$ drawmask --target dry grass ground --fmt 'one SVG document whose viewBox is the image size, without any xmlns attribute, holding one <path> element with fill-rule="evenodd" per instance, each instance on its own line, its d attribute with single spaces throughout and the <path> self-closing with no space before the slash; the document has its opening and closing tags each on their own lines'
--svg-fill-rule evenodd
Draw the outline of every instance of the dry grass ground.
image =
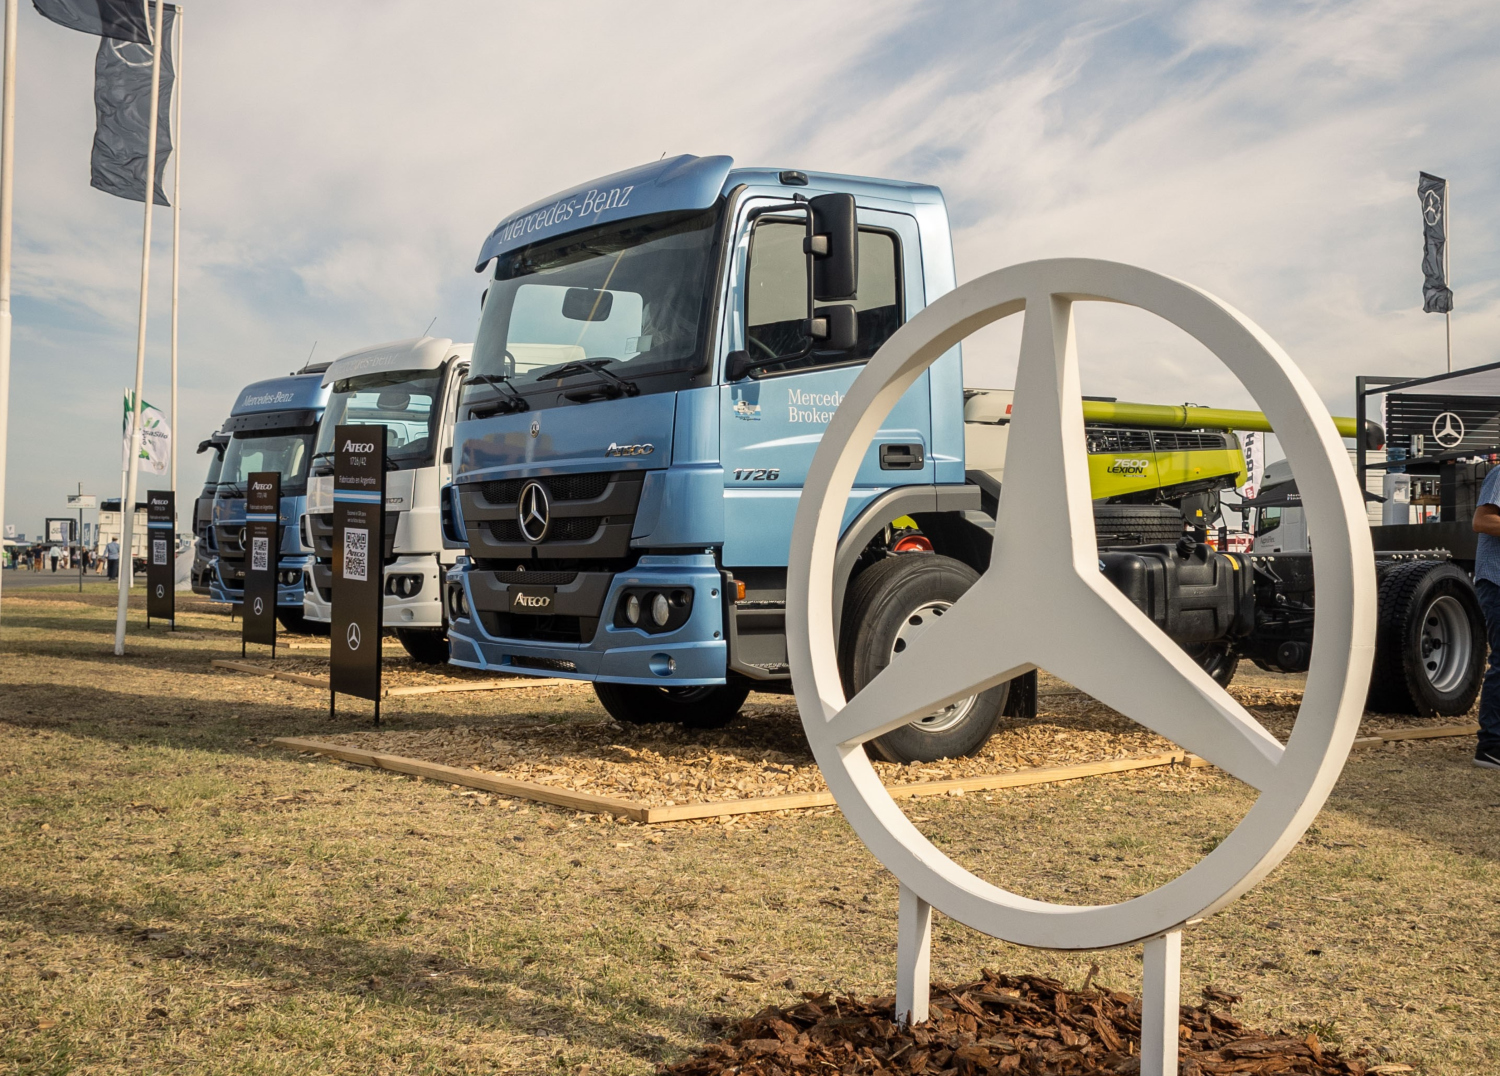
<svg viewBox="0 0 1500 1076">
<path fill-rule="evenodd" d="M 383 1073 L 536 1072 L 644 1073 L 714 1037 L 721 1022 L 815 989 L 887 994 L 893 987 L 896 887 L 833 810 L 715 825 L 633 826 L 291 755 L 265 746 L 274 735 L 367 737 L 369 704 L 350 700 L 333 723 L 319 691 L 209 669 L 210 659 L 238 654 L 237 626 L 202 605 L 182 615 L 180 632 L 145 635 L 136 610 L 127 659 L 111 655 L 112 599 L 93 583 L 90 594 L 30 591 L 6 597 L 0 636 L 0 1072 Z M 1500 935 L 1500 775 L 1468 767 L 1472 741 L 1435 741 L 1356 755 L 1315 828 L 1271 879 L 1186 939 L 1184 999 L 1208 983 L 1246 996 L 1236 1013 L 1252 1026 L 1297 1029 L 1435 1074 L 1493 1073 L 1500 1065 L 1496 938 Z M 1076 903 L 1118 899 L 1164 881 L 1224 836 L 1251 803 L 1245 788 L 1213 771 L 1156 771 L 908 805 L 933 839 L 980 873 L 1027 894 Z M 392 699 L 382 706 L 392 740 L 460 726 L 515 744 L 589 745 L 605 721 L 587 689 L 571 687 Z M 1096 961 L 1103 981 L 1125 991 L 1138 987 L 1139 953 L 1055 954 L 1008 947 L 940 918 L 934 937 L 934 977 L 967 980 L 981 966 L 1053 976 L 1076 987 Z M 702 736 L 698 752 L 802 766 L 789 705 L 765 698 L 742 727 Z M 1037 750 L 1110 732 L 1108 715 L 1067 696 L 1052 699 L 1039 727 L 1012 731 Z M 1244 689 L 1278 727 L 1295 683 L 1247 676 Z M 640 753 L 694 740 L 671 732 L 644 745 L 619 729 L 614 742 Z"/>
</svg>

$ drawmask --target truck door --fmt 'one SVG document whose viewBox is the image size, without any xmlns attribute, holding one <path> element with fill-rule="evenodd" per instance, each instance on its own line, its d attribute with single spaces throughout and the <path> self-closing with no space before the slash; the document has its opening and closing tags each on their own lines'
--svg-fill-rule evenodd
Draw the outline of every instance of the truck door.
<svg viewBox="0 0 1500 1076">
<path fill-rule="evenodd" d="M 833 414 L 865 362 L 924 300 L 916 221 L 909 215 L 859 207 L 860 231 L 857 312 L 860 339 L 849 352 L 805 351 L 807 278 L 803 244 L 806 222 L 800 215 L 763 216 L 741 231 L 737 265 L 739 286 L 729 289 L 734 306 L 727 320 L 740 338 L 731 345 L 747 350 L 756 360 L 790 356 L 741 380 L 720 386 L 721 441 L 725 488 L 725 565 L 735 567 L 786 566 L 795 509 L 814 453 Z M 935 470 L 929 452 L 931 422 L 928 377 L 925 373 L 901 399 L 872 443 L 851 495 L 846 523 L 878 493 L 896 484 L 932 484 Z M 740 208 L 742 216 L 758 202 L 749 200 Z"/>
</svg>

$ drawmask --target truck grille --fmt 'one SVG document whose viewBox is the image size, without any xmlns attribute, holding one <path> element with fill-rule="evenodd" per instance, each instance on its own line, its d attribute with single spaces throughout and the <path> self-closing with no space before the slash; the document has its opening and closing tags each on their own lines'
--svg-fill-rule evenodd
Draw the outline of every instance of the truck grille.
<svg viewBox="0 0 1500 1076">
<path fill-rule="evenodd" d="M 550 498 L 555 501 L 574 501 L 595 499 L 604 493 L 614 472 L 597 472 L 583 474 L 550 476 L 536 480 L 546 488 Z M 484 483 L 481 488 L 485 499 L 491 504 L 498 505 L 516 504 L 523 486 L 532 479 L 512 479 Z"/>
<path fill-rule="evenodd" d="M 458 486 L 471 556 L 483 567 L 508 567 L 519 561 L 565 559 L 595 561 L 618 559 L 629 555 L 629 545 L 645 477 L 643 470 L 628 470 L 545 476 L 535 479 L 505 479 Z M 525 539 L 518 522 L 520 492 L 531 480 L 539 483 L 548 491 L 549 525 L 543 541 L 535 545 Z"/>
<path fill-rule="evenodd" d="M 319 563 L 332 564 L 334 537 L 333 512 L 311 514 L 307 515 L 308 529 L 312 542 L 312 550 Z M 384 514 L 384 530 L 383 563 L 390 566 L 397 558 L 394 548 L 397 528 L 399 524 L 399 512 L 387 510 Z"/>
<path fill-rule="evenodd" d="M 536 586 L 563 586 L 573 583 L 579 574 L 577 571 L 532 571 L 518 570 L 512 571 L 498 570 L 491 573 L 496 581 L 511 584 L 530 584 Z"/>
</svg>

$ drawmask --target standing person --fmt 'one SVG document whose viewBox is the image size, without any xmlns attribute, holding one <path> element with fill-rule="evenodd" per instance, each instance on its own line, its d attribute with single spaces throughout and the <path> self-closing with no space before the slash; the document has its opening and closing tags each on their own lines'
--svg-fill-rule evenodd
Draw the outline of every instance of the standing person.
<svg viewBox="0 0 1500 1076">
<path fill-rule="evenodd" d="M 1474 574 L 1476 592 L 1485 618 L 1489 649 L 1489 664 L 1485 673 L 1480 698 L 1479 728 L 1477 744 L 1473 762 L 1476 766 L 1500 770 L 1500 465 L 1490 470 L 1482 485 L 1472 523 L 1473 530 L 1478 533 Z"/>
<path fill-rule="evenodd" d="M 108 565 L 108 579 L 113 582 L 117 580 L 118 576 L 120 549 L 119 543 L 111 538 L 105 549 L 105 555 Z"/>
</svg>

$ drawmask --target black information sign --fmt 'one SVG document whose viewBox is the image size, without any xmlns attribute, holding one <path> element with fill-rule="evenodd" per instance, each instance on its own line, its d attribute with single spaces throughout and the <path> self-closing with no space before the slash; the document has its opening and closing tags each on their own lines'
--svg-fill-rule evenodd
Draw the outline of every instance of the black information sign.
<svg viewBox="0 0 1500 1076">
<path fill-rule="evenodd" d="M 152 618 L 168 620 L 175 631 L 175 566 L 176 552 L 175 519 L 175 495 L 173 491 L 153 491 L 147 491 L 147 548 L 146 552 L 147 610 L 147 627 Z"/>
<path fill-rule="evenodd" d="M 337 425 L 335 433 L 334 460 L 333 564 L 330 702 L 331 713 L 337 692 L 373 700 L 376 722 L 379 718 L 383 618 L 384 516 L 386 468 L 386 427 L 382 425 Z"/>
<path fill-rule="evenodd" d="M 245 562 L 242 619 L 242 654 L 245 643 L 252 642 L 270 645 L 275 655 L 277 584 L 280 537 L 280 474 L 276 472 L 253 472 L 247 477 L 246 522 L 243 542 Z"/>
</svg>

